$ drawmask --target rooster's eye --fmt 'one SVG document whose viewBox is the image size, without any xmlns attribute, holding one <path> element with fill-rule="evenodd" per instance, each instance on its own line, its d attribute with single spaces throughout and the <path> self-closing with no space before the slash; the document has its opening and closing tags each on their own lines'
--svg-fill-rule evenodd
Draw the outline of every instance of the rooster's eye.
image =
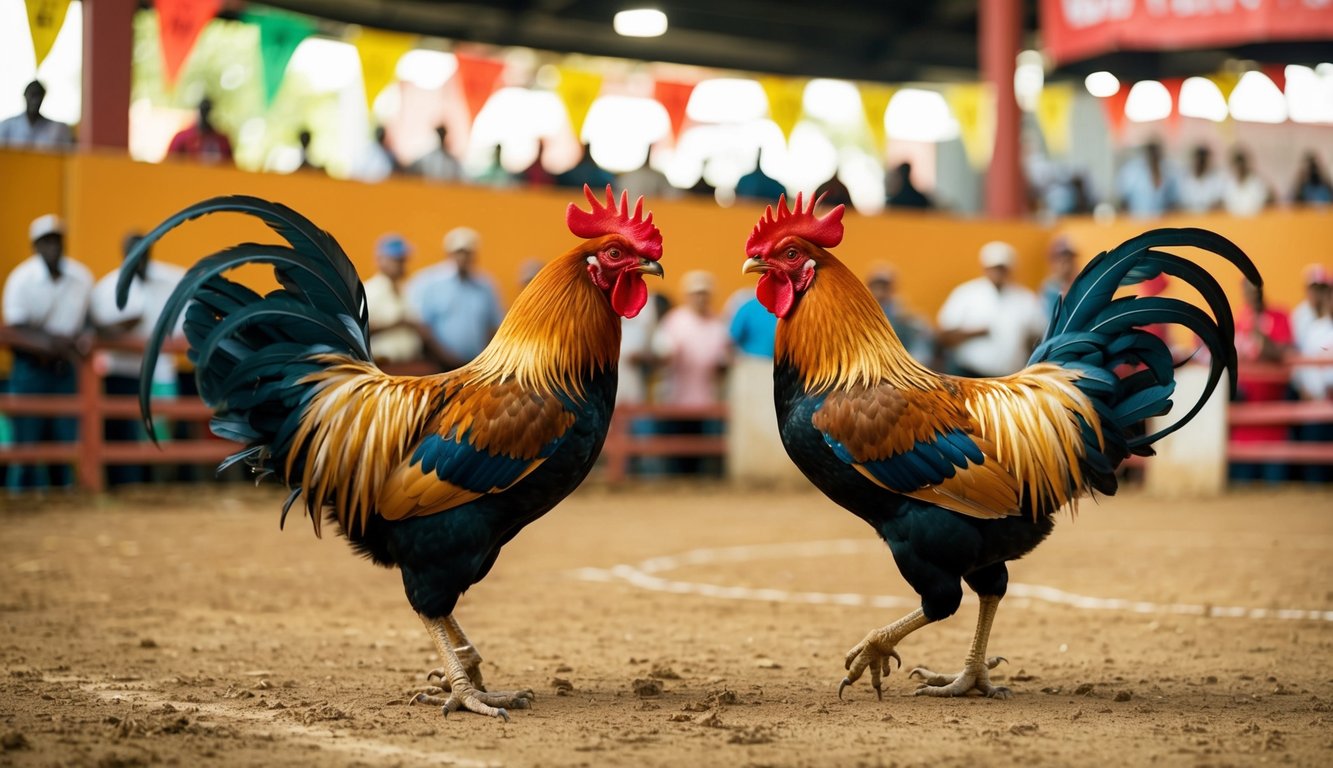
<svg viewBox="0 0 1333 768">
<path fill-rule="evenodd" d="M 615 248 L 611 248 L 608 252 L 608 257 L 613 260 L 616 260 L 620 258 L 621 254 L 620 250 Z"/>
<path fill-rule="evenodd" d="M 793 248 L 789 248 L 786 253 L 786 258 L 791 260 L 795 260 L 799 255 L 797 249 Z"/>
</svg>

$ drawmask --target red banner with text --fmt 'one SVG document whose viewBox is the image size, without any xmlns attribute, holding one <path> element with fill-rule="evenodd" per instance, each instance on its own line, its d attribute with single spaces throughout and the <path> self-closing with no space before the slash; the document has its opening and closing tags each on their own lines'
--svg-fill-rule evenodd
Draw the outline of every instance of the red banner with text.
<svg viewBox="0 0 1333 768">
<path fill-rule="evenodd" d="M 1194 0 L 1190 2 L 1171 0 L 1040 0 L 1041 28 L 1044 47 L 1058 65 L 1118 50 L 1170 50 L 1289 40 L 1325 40 L 1333 38 L 1333 4 L 1327 0 Z"/>
</svg>

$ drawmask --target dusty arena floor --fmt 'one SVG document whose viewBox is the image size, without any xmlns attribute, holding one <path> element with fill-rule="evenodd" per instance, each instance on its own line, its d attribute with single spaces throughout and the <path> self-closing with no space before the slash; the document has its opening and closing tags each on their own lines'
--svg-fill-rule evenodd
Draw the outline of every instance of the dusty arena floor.
<svg viewBox="0 0 1333 768">
<path fill-rule="evenodd" d="M 1051 540 L 1011 569 L 1012 591 L 1000 609 L 990 650 L 1010 659 L 994 676 L 1016 692 L 1009 701 L 914 699 L 914 682 L 895 672 L 878 702 L 864 680 L 837 699 L 843 654 L 868 631 L 911 609 L 911 593 L 867 528 L 813 492 L 760 493 L 673 487 L 621 492 L 585 489 L 526 531 L 505 551 L 490 578 L 467 595 L 457 615 L 485 657 L 484 676 L 492 688 L 532 687 L 538 695 L 534 709 L 515 712 L 511 723 L 403 703 L 435 661 L 425 633 L 406 603 L 397 574 L 359 561 L 335 536 L 319 542 L 300 519 L 279 533 L 277 490 L 166 488 L 101 499 L 58 498 L 27 510 L 9 498 L 0 519 L 0 735 L 0 765 L 661 766 L 1310 765 L 1333 765 L 1333 494 L 1293 489 L 1239 493 L 1208 503 L 1163 502 L 1136 495 L 1084 506 L 1076 522 L 1063 518 Z M 966 652 L 977 610 L 969 600 L 955 618 L 912 635 L 899 649 L 906 664 L 954 671 Z"/>
</svg>

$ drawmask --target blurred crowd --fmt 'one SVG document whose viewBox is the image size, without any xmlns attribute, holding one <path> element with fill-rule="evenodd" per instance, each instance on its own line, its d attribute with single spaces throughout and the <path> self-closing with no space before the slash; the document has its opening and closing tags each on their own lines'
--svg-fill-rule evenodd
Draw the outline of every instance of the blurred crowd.
<svg viewBox="0 0 1333 768">
<path fill-rule="evenodd" d="M 1048 217 L 1116 211 L 1138 218 L 1152 218 L 1174 213 L 1198 214 L 1219 211 L 1246 218 L 1274 205 L 1319 206 L 1333 205 L 1333 185 L 1315 150 L 1304 151 L 1296 176 L 1286 185 L 1275 185 L 1263 170 L 1255 168 L 1250 152 L 1244 146 L 1234 146 L 1220 159 L 1208 144 L 1192 145 L 1179 160 L 1170 156 L 1159 141 L 1149 141 L 1128 154 L 1115 173 L 1113 189 L 1100 200 L 1085 170 L 1072 169 L 1035 154 L 1025 164 L 1033 212 Z"/>
</svg>

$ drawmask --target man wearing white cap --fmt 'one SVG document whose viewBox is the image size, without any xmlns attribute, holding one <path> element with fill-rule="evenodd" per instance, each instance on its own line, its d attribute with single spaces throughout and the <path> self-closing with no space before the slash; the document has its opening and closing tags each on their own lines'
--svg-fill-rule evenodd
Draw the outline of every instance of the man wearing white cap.
<svg viewBox="0 0 1333 768">
<path fill-rule="evenodd" d="M 481 239 L 476 231 L 467 227 L 457 227 L 446 233 L 442 245 L 446 257 L 444 261 L 419 272 L 410 282 L 406 290 L 408 302 L 431 333 L 445 357 L 445 368 L 454 368 L 468 362 L 481 352 L 499 327 L 503 314 L 493 280 L 474 268 Z"/>
<path fill-rule="evenodd" d="M 1033 348 L 1044 332 L 1047 323 L 1039 300 L 1033 292 L 1012 282 L 1012 272 L 1017 256 L 1015 249 L 1007 243 L 992 240 L 981 247 L 979 260 L 985 275 L 957 286 L 947 298 L 938 315 L 938 344 L 946 350 L 951 350 L 954 372 L 969 377 L 990 377 L 1007 375 L 1023 368 Z"/>
<path fill-rule="evenodd" d="M 15 394 L 73 394 L 76 386 L 74 363 L 87 352 L 92 338 L 85 333 L 87 311 L 93 280 L 87 267 L 64 256 L 64 226 L 58 217 L 51 213 L 33 220 L 28 233 L 35 253 L 17 265 L 5 281 L 3 292 L 3 323 L 9 327 L 14 350 L 14 363 L 9 390 Z M 13 419 L 15 444 L 48 441 L 72 442 L 77 436 L 77 423 L 73 418 L 21 417 Z M 45 473 L 32 466 L 10 465 L 6 484 L 12 489 L 47 485 Z M 69 466 L 51 467 L 50 484 L 60 486 L 70 485 L 71 477 Z"/>
</svg>

